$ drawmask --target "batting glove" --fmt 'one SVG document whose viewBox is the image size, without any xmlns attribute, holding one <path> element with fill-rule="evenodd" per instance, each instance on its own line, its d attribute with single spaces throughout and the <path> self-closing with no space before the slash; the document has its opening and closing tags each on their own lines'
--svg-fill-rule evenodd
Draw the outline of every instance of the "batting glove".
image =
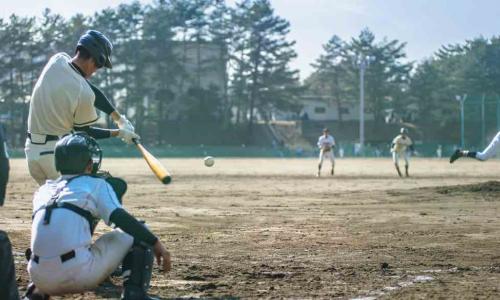
<svg viewBox="0 0 500 300">
<path fill-rule="evenodd" d="M 120 129 L 119 132 L 118 137 L 122 139 L 125 143 L 129 144 L 133 144 L 133 140 L 136 139 L 140 139 L 139 135 L 138 135 L 132 131 L 131 131 L 127 129 Z"/>
<path fill-rule="evenodd" d="M 131 122 L 124 116 L 122 114 L 119 120 L 118 119 L 116 123 L 120 129 L 125 129 L 132 132 L 135 132 L 135 129 Z"/>
</svg>

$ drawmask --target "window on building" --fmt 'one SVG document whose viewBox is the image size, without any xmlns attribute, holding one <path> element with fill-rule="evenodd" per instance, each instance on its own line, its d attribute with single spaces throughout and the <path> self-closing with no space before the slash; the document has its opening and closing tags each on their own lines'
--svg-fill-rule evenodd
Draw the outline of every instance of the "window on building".
<svg viewBox="0 0 500 300">
<path fill-rule="evenodd" d="M 314 112 L 317 114 L 322 114 L 326 113 L 326 108 L 324 107 L 315 107 Z"/>
<path fill-rule="evenodd" d="M 349 108 L 343 107 L 340 108 L 340 113 L 343 114 L 349 114 Z"/>
</svg>

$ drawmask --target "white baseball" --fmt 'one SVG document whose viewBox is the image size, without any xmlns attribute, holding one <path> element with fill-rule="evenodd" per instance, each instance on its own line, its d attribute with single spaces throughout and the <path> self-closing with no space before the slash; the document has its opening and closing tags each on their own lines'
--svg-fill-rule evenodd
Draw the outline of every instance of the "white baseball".
<svg viewBox="0 0 500 300">
<path fill-rule="evenodd" d="M 204 162 L 205 166 L 210 167 L 212 167 L 214 165 L 215 161 L 213 157 L 209 156 L 208 156 L 204 158 Z"/>
</svg>

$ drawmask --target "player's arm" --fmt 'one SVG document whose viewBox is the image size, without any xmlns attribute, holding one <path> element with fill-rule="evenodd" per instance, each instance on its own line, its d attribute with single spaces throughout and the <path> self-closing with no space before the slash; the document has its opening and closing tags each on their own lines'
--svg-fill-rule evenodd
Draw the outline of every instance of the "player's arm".
<svg viewBox="0 0 500 300">
<path fill-rule="evenodd" d="M 135 128 L 127 118 L 119 113 L 108 98 L 104 94 L 100 89 L 88 81 L 87 81 L 89 85 L 94 92 L 95 96 L 94 106 L 105 113 L 110 116 L 120 129 L 126 129 L 130 131 L 135 132 Z"/>
<path fill-rule="evenodd" d="M 171 266 L 170 255 L 164 246 L 154 234 L 145 226 L 134 217 L 122 208 L 116 208 L 112 213 L 110 217 L 110 221 L 125 232 L 132 236 L 135 240 L 140 241 L 152 247 L 154 251 L 157 261 L 158 265 L 162 265 L 165 272 L 170 271 Z"/>
<path fill-rule="evenodd" d="M 112 186 L 104 180 L 99 184 L 93 194 L 97 210 L 97 215 L 109 225 L 114 224 L 119 228 L 133 237 L 135 241 L 141 242 L 152 247 L 153 247 L 155 255 L 159 264 L 163 261 L 163 271 L 170 271 L 170 255 L 158 238 L 143 224 L 125 210 L 122 207 Z"/>
<path fill-rule="evenodd" d="M 74 129 L 76 131 L 84 131 L 92 137 L 96 139 L 104 139 L 112 137 L 117 137 L 122 138 L 126 143 L 132 143 L 132 140 L 140 137 L 133 132 L 126 129 L 107 129 L 90 126 L 75 126 Z"/>
</svg>

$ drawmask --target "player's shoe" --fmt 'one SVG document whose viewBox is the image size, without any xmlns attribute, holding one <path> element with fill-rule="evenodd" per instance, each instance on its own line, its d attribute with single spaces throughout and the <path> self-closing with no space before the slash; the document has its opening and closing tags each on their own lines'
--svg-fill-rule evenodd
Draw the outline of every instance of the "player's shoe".
<svg viewBox="0 0 500 300">
<path fill-rule="evenodd" d="M 319 170 L 316 174 L 316 178 L 317 176 L 319 179 L 320 175 L 320 171 Z"/>
<path fill-rule="evenodd" d="M 458 159 L 464 156 L 463 151 L 459 149 L 456 149 L 454 153 L 451 156 L 449 160 L 450 164 L 457 160 Z"/>
</svg>

